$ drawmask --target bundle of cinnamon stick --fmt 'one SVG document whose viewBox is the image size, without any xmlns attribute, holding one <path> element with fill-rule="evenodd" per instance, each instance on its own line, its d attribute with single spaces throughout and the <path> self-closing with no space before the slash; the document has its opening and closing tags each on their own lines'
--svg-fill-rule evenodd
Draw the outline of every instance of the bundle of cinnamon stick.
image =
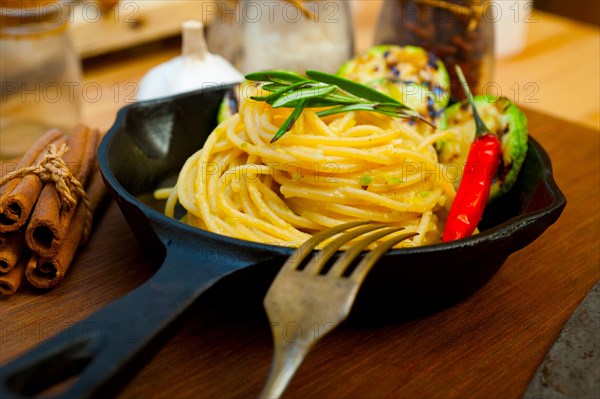
<svg viewBox="0 0 600 399">
<path fill-rule="evenodd" d="M 35 143 L 11 172 L 0 178 L 0 293 L 10 295 L 16 292 L 24 279 L 37 288 L 51 288 L 63 279 L 74 257 L 78 246 L 86 242 L 90 233 L 92 216 L 104 197 L 106 192 L 97 164 L 96 152 L 100 137 L 99 131 L 78 124 L 68 135 L 56 130 L 49 131 Z"/>
</svg>

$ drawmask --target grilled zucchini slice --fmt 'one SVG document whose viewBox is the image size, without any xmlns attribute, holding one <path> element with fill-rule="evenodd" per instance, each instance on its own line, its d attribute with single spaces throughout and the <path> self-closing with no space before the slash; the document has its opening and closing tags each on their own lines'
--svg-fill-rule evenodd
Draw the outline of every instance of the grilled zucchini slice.
<svg viewBox="0 0 600 399">
<path fill-rule="evenodd" d="M 504 97 L 494 98 L 496 97 L 475 96 L 474 101 L 477 109 L 488 129 L 498 137 L 502 145 L 502 155 L 499 167 L 490 191 L 490 200 L 497 198 L 509 191 L 517 179 L 519 172 L 527 154 L 528 140 L 527 119 L 523 112 L 511 101 Z M 467 100 L 455 104 L 445 109 L 438 127 L 442 130 L 447 130 L 451 133 L 452 138 L 438 143 L 438 151 L 439 159 L 443 164 L 456 166 L 446 170 L 450 172 L 455 171 L 462 175 L 470 146 L 475 137 L 475 126 L 471 108 Z M 450 176 L 458 187 L 460 175 Z"/>
<path fill-rule="evenodd" d="M 419 47 L 412 46 L 380 45 L 374 47 L 343 64 L 336 74 L 341 76 L 373 87 L 401 101 L 433 121 L 437 120 L 441 112 L 448 103 L 450 96 L 450 83 L 448 73 L 443 63 L 434 55 Z"/>
</svg>

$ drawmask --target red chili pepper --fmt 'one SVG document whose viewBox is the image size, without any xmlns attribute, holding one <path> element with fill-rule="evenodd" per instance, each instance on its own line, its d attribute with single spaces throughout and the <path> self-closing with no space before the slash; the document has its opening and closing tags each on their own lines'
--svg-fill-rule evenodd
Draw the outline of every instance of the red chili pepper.
<svg viewBox="0 0 600 399">
<path fill-rule="evenodd" d="M 470 147 L 462 179 L 456 196 L 447 219 L 443 235 L 442 241 L 446 242 L 470 236 L 476 228 L 483 214 L 489 195 L 492 182 L 497 170 L 502 151 L 501 144 L 496 136 L 490 133 L 478 114 L 469 89 L 461 70 L 457 66 L 457 73 L 473 110 L 473 114 L 476 126 L 476 137 Z"/>
<path fill-rule="evenodd" d="M 451 241 L 470 236 L 476 228 L 483 214 L 488 199 L 493 178 L 496 173 L 502 149 L 497 137 L 489 133 L 476 138 L 470 148 L 463 175 L 457 194 L 451 208 L 445 227 L 443 237 L 444 242 Z"/>
</svg>

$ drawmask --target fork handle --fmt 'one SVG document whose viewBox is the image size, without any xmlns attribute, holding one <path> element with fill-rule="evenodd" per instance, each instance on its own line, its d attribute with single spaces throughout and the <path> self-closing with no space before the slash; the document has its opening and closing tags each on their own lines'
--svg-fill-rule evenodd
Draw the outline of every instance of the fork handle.
<svg viewBox="0 0 600 399">
<path fill-rule="evenodd" d="M 302 362 L 314 344 L 314 340 L 299 338 L 297 342 L 284 339 L 280 334 L 278 336 L 273 330 L 275 339 L 274 344 L 274 352 L 272 364 L 268 379 L 262 391 L 259 396 L 259 399 L 274 399 L 279 398 L 289 383 Z"/>
</svg>

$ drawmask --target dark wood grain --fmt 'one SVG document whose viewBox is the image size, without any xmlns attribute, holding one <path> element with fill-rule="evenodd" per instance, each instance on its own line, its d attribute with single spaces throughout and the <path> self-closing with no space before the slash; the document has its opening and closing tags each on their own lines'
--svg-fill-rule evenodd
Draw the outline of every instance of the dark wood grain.
<svg viewBox="0 0 600 399">
<path fill-rule="evenodd" d="M 284 398 L 520 398 L 530 379 L 569 316 L 600 276 L 599 241 L 600 133 L 530 111 L 530 132 L 545 148 L 552 158 L 557 182 L 570 201 L 560 220 L 535 242 L 510 258 L 495 277 L 476 294 L 454 307 L 423 319 L 381 326 L 345 325 L 326 339 L 309 355 L 285 394 Z M 271 357 L 271 340 L 268 322 L 260 312 L 244 313 L 216 303 L 219 299 L 218 291 L 200 299 L 181 321 L 180 328 L 119 394 L 119 398 L 246 398 L 258 395 L 269 369 Z M 91 242 L 79 254 L 67 277 L 56 289 L 46 292 L 25 288 L 14 296 L 0 299 L 0 363 L 5 362 L 139 285 L 153 273 L 151 262 L 143 255 L 115 205 L 111 204 L 101 219 Z M 113 335 L 127 334 L 126 328 L 116 328 Z"/>
</svg>

